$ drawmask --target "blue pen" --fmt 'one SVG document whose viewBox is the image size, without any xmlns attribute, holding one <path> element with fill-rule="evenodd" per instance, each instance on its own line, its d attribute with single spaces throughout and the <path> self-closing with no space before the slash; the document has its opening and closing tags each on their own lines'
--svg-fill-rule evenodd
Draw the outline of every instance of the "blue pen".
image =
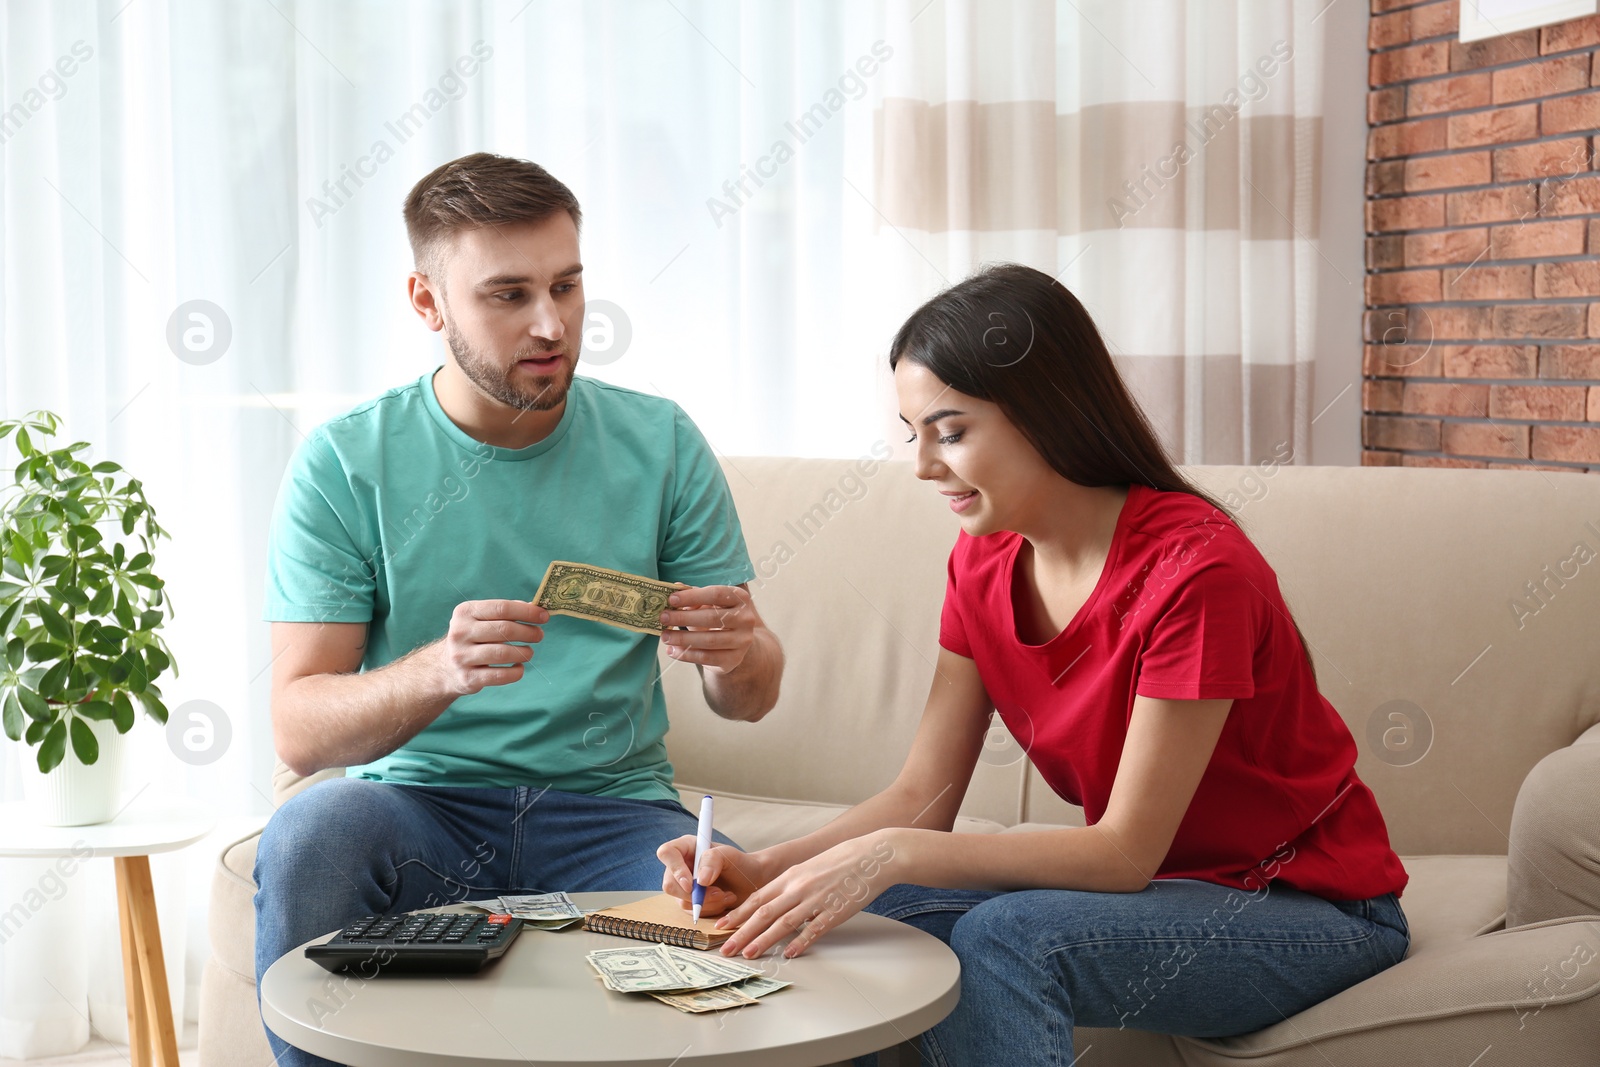
<svg viewBox="0 0 1600 1067">
<path fill-rule="evenodd" d="M 709 795 L 705 795 L 702 800 L 699 815 L 693 874 L 694 880 L 691 896 L 693 922 L 699 922 L 705 894 L 705 887 L 699 883 L 700 864 L 703 856 L 712 846 L 713 808 L 713 798 Z"/>
</svg>

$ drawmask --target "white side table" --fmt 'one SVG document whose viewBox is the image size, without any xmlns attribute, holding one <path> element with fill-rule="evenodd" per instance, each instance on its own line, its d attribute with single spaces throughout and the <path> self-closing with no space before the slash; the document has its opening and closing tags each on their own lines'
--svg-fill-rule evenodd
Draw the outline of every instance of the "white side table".
<svg viewBox="0 0 1600 1067">
<path fill-rule="evenodd" d="M 907 924 L 865 913 L 854 916 L 775 974 L 794 985 L 762 998 L 759 1006 L 690 1016 L 643 996 L 605 991 L 584 957 L 590 950 L 628 946 L 628 940 L 577 929 L 558 932 L 523 930 L 503 957 L 477 973 L 461 975 L 336 976 L 306 958 L 301 945 L 269 966 L 259 985 L 263 1020 L 272 1031 L 298 1048 L 352 1067 L 712 1067 L 751 1063 L 764 1067 L 815 1067 L 891 1046 L 931 1028 L 953 1010 L 959 995 L 960 965 L 953 951 L 934 937 Z M 650 896 L 649 892 L 571 894 L 582 908 L 604 907 Z"/>
<path fill-rule="evenodd" d="M 136 801 L 110 822 L 86 826 L 48 827 L 33 822 L 21 803 L 0 804 L 0 857 L 50 858 L 68 856 L 81 857 L 86 845 L 94 855 L 114 858 L 130 1039 L 133 1067 L 178 1067 L 176 1040 L 148 856 L 185 847 L 208 834 L 215 823 L 201 815 L 198 803 L 170 799 Z"/>
</svg>

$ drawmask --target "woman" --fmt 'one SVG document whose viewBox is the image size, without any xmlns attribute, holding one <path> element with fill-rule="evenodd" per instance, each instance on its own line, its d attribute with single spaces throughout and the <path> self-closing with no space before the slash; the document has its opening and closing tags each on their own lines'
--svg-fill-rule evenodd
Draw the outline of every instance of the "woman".
<svg viewBox="0 0 1600 1067">
<path fill-rule="evenodd" d="M 901 414 L 917 447 L 916 473 L 948 498 L 963 527 L 950 557 L 935 680 L 909 757 L 894 784 L 808 836 L 748 855 L 719 845 L 703 863 L 708 912 L 738 930 L 721 951 L 753 957 L 792 936 L 783 954 L 793 958 L 861 908 L 915 924 L 949 943 L 963 964 L 959 1005 L 927 1038 L 935 1063 L 1071 1063 L 1074 1024 L 1213 1037 L 1248 1032 L 1281 1020 L 1400 961 L 1410 940 L 1397 897 L 1407 881 L 1372 794 L 1353 771 L 1357 747 L 1340 717 L 1318 690 L 1309 654 L 1267 563 L 1231 519 L 1172 467 L 1122 382 L 1089 315 L 1066 289 L 1038 270 L 1010 265 L 985 270 L 929 300 L 899 330 L 890 353 Z M 994 708 L 1049 784 L 1085 811 L 1087 826 L 1001 835 L 950 833 Z M 661 846 L 665 891 L 688 897 L 695 839 L 685 836 Z"/>
</svg>

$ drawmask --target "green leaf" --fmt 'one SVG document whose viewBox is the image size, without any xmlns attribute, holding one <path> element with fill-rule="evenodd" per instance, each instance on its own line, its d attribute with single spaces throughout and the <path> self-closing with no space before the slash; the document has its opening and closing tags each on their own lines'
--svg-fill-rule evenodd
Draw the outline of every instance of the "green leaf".
<svg viewBox="0 0 1600 1067">
<path fill-rule="evenodd" d="M 89 607 L 90 599 L 77 586 L 58 583 L 53 590 L 57 598 L 69 604 L 76 609 L 83 609 Z"/>
<path fill-rule="evenodd" d="M 110 609 L 114 592 L 110 585 L 103 585 L 97 591 L 90 602 L 88 610 L 95 615 L 103 615 Z"/>
<path fill-rule="evenodd" d="M 140 629 L 147 631 L 155 630 L 163 624 L 164 616 L 160 610 L 146 610 L 140 614 Z"/>
<path fill-rule="evenodd" d="M 151 677 L 158 676 L 171 666 L 171 660 L 160 648 L 150 647 L 145 651 L 145 659 L 148 664 Z"/>
<path fill-rule="evenodd" d="M 112 703 L 106 701 L 92 700 L 76 706 L 75 711 L 86 718 L 101 721 L 113 719 L 115 710 Z"/>
<path fill-rule="evenodd" d="M 126 595 L 120 592 L 116 596 L 114 611 L 115 616 L 123 628 L 131 630 L 135 628 L 135 616 L 131 605 Z"/>
<path fill-rule="evenodd" d="M 168 711 L 155 692 L 151 688 L 138 693 L 137 697 L 144 707 L 147 713 L 159 723 L 165 725 L 168 720 Z"/>
<path fill-rule="evenodd" d="M 125 734 L 131 728 L 135 718 L 135 711 L 127 693 L 119 690 L 113 696 L 112 701 L 113 713 L 112 720 L 119 733 Z"/>
<path fill-rule="evenodd" d="M 13 603 L 8 607 L 0 611 L 0 635 L 9 635 L 15 622 L 24 604 L 20 600 Z"/>
<path fill-rule="evenodd" d="M 26 646 L 26 659 L 35 662 L 54 662 L 59 660 L 67 653 L 65 646 L 49 642 L 37 642 Z"/>
<path fill-rule="evenodd" d="M 22 741 L 24 726 L 24 714 L 17 698 L 15 690 L 8 689 L 5 695 L 0 716 L 3 720 L 4 734 L 13 741 Z"/>
<path fill-rule="evenodd" d="M 37 760 L 38 769 L 47 774 L 60 764 L 64 758 L 67 731 L 65 723 L 58 721 L 48 728 L 40 745 Z"/>
<path fill-rule="evenodd" d="M 133 571 L 138 571 L 147 569 L 153 563 L 153 556 L 148 552 L 142 551 L 131 558 L 127 563 L 127 569 Z"/>
<path fill-rule="evenodd" d="M 123 564 L 125 560 L 125 550 L 122 542 L 115 542 L 113 548 L 113 563 L 116 568 L 120 568 Z"/>
<path fill-rule="evenodd" d="M 67 536 L 67 540 L 70 545 L 81 550 L 91 548 L 99 544 L 103 540 L 103 536 L 94 527 L 83 524 L 75 524 L 70 527 Z"/>
<path fill-rule="evenodd" d="M 51 634 L 69 644 L 73 643 L 75 635 L 72 627 L 62 615 L 47 603 L 40 601 L 35 601 L 31 606 L 33 611 Z"/>
<path fill-rule="evenodd" d="M 40 681 L 39 688 L 39 695 L 46 698 L 60 696 L 66 685 L 71 665 L 66 661 L 60 661 L 48 670 Z"/>
<path fill-rule="evenodd" d="M 32 567 L 34 559 L 34 550 L 32 544 L 26 537 L 17 536 L 12 538 L 7 548 L 7 555 L 23 567 Z"/>
<path fill-rule="evenodd" d="M 16 442 L 19 450 L 24 457 L 35 455 L 36 450 L 26 429 L 18 428 Z"/>
<path fill-rule="evenodd" d="M 6 648 L 6 659 L 12 671 L 18 669 L 23 661 L 26 649 L 25 642 L 19 637 L 11 639 Z"/>
<path fill-rule="evenodd" d="M 24 740 L 26 744 L 33 745 L 39 743 L 49 726 L 47 721 L 34 721 L 29 723 L 24 734 Z"/>
<path fill-rule="evenodd" d="M 104 474 L 113 473 L 122 470 L 119 464 L 111 461 L 104 461 L 94 465 L 91 469 L 94 473 Z"/>
<path fill-rule="evenodd" d="M 121 525 L 124 534 L 132 534 L 138 515 L 137 506 L 129 508 L 123 515 Z"/>
<path fill-rule="evenodd" d="M 71 561 L 70 556 L 55 554 L 43 556 L 40 561 L 42 574 L 47 577 L 53 576 L 64 570 Z"/>
<path fill-rule="evenodd" d="M 0 599 L 9 599 L 22 591 L 25 587 L 18 584 L 4 581 L 0 581 Z"/>
<path fill-rule="evenodd" d="M 20 704 L 29 718 L 37 722 L 49 722 L 53 716 L 48 704 L 37 692 L 25 686 L 21 686 L 16 691 Z"/>
<path fill-rule="evenodd" d="M 71 721 L 70 731 L 73 750 L 82 764 L 91 765 L 97 761 L 99 753 L 99 745 L 94 733 L 88 722 L 81 718 L 73 717 Z"/>
<path fill-rule="evenodd" d="M 162 588 L 164 584 L 163 580 L 149 573 L 139 572 L 129 574 L 128 579 L 134 583 L 147 588 L 155 590 Z"/>
</svg>

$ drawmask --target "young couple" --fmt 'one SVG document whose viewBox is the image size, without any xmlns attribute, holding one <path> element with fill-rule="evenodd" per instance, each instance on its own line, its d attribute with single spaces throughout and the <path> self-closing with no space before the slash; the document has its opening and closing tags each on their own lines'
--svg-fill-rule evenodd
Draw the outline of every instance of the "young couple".
<svg viewBox="0 0 1600 1067">
<path fill-rule="evenodd" d="M 1217 1037 L 1267 1026 L 1400 961 L 1410 940 L 1397 897 L 1407 881 L 1371 792 L 1354 774 L 1355 742 L 1317 686 L 1309 654 L 1265 560 L 1228 516 L 1173 468 L 1128 392 L 1084 307 L 1048 274 L 1014 264 L 981 271 L 915 310 L 888 351 L 918 476 L 949 500 L 963 527 L 950 557 L 934 683 L 909 758 L 893 785 L 809 836 L 748 854 L 724 839 L 703 861 L 708 913 L 738 928 L 723 952 L 799 954 L 862 908 L 917 925 L 950 944 L 963 964 L 959 1005 L 924 1041 L 935 1063 L 1071 1063 L 1074 1024 Z M 290 466 L 273 524 L 266 609 L 274 630 L 274 737 L 292 769 L 351 768 L 297 795 L 272 817 L 257 854 L 258 972 L 295 945 L 366 912 L 404 910 L 490 892 L 649 888 L 690 895 L 694 821 L 673 792 L 654 639 L 548 615 L 504 589 L 519 560 L 573 558 L 688 584 L 665 617 L 667 654 L 698 665 L 711 707 L 728 718 L 760 719 L 776 702 L 783 655 L 744 587 L 753 574 L 725 483 L 702 439 L 676 405 L 574 376 L 583 312 L 575 198 L 533 163 L 480 154 L 444 165 L 414 188 L 405 211 L 417 259 L 411 304 L 450 346 L 445 367 L 319 428 Z M 1085 811 L 1086 827 L 997 835 L 951 833 L 994 709 L 1020 738 L 1042 777 Z M 443 478 L 467 478 L 439 509 L 417 509 Z M 595 752 L 594 738 L 627 739 L 626 752 Z M 281 1063 L 313 1061 L 274 1038 Z"/>
</svg>

